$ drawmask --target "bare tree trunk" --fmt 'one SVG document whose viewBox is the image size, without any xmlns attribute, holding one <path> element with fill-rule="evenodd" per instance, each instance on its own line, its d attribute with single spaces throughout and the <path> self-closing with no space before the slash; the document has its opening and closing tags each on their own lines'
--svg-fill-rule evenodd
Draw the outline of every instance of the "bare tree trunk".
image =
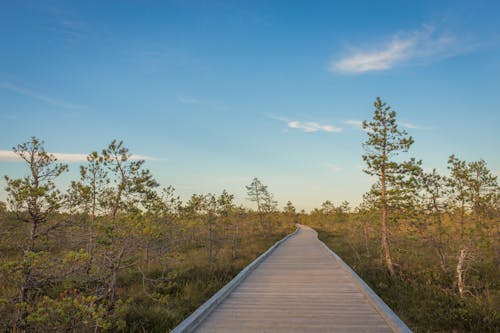
<svg viewBox="0 0 500 333">
<path fill-rule="evenodd" d="M 446 266 L 446 258 L 443 249 L 441 245 L 438 245 L 437 249 L 436 249 L 437 251 L 440 263 L 440 268 L 445 272 L 447 271 Z"/>
<path fill-rule="evenodd" d="M 263 214 L 260 202 L 260 199 L 257 191 L 256 200 L 257 208 L 258 212 L 259 222 L 261 226 L 263 233 L 265 233 L 266 229 L 265 231 L 264 218 L 264 214 Z"/>
<path fill-rule="evenodd" d="M 96 178 L 95 174 L 94 174 L 92 182 L 92 206 L 90 219 L 89 234 L 89 246 L 88 251 L 89 257 L 87 271 L 88 275 L 92 266 L 95 244 L 95 234 L 94 236 L 95 221 L 97 202 L 97 193 Z"/>
<path fill-rule="evenodd" d="M 265 233 L 265 228 L 264 221 L 263 216 L 264 218 L 262 211 L 261 213 L 260 207 L 258 213 L 259 218 L 259 222 L 261 226 L 263 232 Z"/>
<path fill-rule="evenodd" d="M 34 244 L 36 236 L 37 228 L 38 227 L 36 222 L 34 222 L 30 231 L 30 241 L 28 249 L 30 252 L 34 250 Z"/>
<path fill-rule="evenodd" d="M 95 217 L 95 208 L 93 207 L 90 219 L 89 231 L 88 238 L 89 236 L 88 251 L 88 258 L 86 270 L 86 274 L 89 275 L 92 267 L 94 257 L 95 241 L 94 229 Z"/>
<path fill-rule="evenodd" d="M 461 249 L 460 252 L 456 269 L 457 273 L 457 285 L 460 296 L 463 297 L 464 293 L 464 264 L 466 257 L 466 249 Z"/>
<path fill-rule="evenodd" d="M 18 296 L 19 303 L 28 304 L 30 300 L 29 298 L 30 296 L 29 294 L 34 288 L 32 280 L 32 260 L 29 255 L 35 251 L 35 240 L 37 236 L 38 223 L 39 219 L 37 216 L 33 216 L 36 209 L 33 209 L 33 211 L 29 213 L 32 214 L 32 218 L 30 233 L 30 238 L 28 248 L 24 251 L 22 280 L 19 289 L 19 298 Z M 17 311 L 17 316 L 16 325 L 20 332 L 24 332 L 27 328 L 27 321 L 26 321 L 28 314 L 26 307 L 20 306 Z"/>
<path fill-rule="evenodd" d="M 461 242 L 463 242 L 464 234 L 464 229 L 465 211 L 465 201 L 463 198 L 461 203 L 460 220 L 460 225 L 461 229 L 460 234 L 460 238 Z"/>
<path fill-rule="evenodd" d="M 232 249 L 232 258 L 235 259 L 236 259 L 238 254 L 237 255 L 239 240 L 239 222 L 237 219 L 235 222 L 235 231 L 233 236 Z"/>
<path fill-rule="evenodd" d="M 108 292 L 110 302 L 110 306 L 111 310 L 113 308 L 116 301 L 117 295 L 117 280 L 118 274 L 121 268 L 122 259 L 125 253 L 126 247 L 123 247 L 120 251 L 117 258 L 116 263 L 112 263 L 112 274 Z"/>
<path fill-rule="evenodd" d="M 390 253 L 390 249 L 388 241 L 387 218 L 387 209 L 386 186 L 386 182 L 385 167 L 383 167 L 381 174 L 381 184 L 382 188 L 381 190 L 382 212 L 381 241 L 385 256 L 385 260 L 387 268 L 391 276 L 395 276 L 394 268 L 392 260 Z"/>
</svg>

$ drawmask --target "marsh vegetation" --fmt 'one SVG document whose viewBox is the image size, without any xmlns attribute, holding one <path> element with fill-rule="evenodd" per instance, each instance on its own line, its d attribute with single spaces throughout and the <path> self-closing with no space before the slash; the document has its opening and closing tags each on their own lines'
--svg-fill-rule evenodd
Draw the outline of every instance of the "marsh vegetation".
<svg viewBox="0 0 500 333">
<path fill-rule="evenodd" d="M 368 137 L 364 145 L 367 173 L 373 176 L 374 182 L 358 207 L 351 207 L 348 202 L 337 204 L 327 201 L 309 213 L 297 211 L 290 201 L 280 210 L 269 188 L 255 177 L 246 188 L 249 201 L 254 202 L 254 209 L 236 206 L 233 195 L 224 190 L 218 194 L 194 194 L 183 203 L 172 187 L 161 188 L 143 161 L 135 159 L 121 141 L 113 141 L 101 151 L 91 152 L 80 168 L 80 178 L 72 181 L 67 188 L 60 188 L 58 180 L 69 168 L 45 150 L 43 141 L 35 138 L 16 146 L 13 150 L 24 164 L 25 176 L 17 178 L 6 176 L 7 202 L 0 205 L 0 325 L 3 331 L 34 332 L 60 331 L 87 332 L 109 331 L 164 332 L 173 328 L 269 246 L 294 230 L 296 222 L 312 226 L 319 232 L 319 236 L 361 276 L 415 332 L 496 332 L 500 329 L 499 252 L 500 193 L 497 180 L 484 161 L 465 161 L 452 154 L 447 160 L 448 172 L 425 171 L 423 162 L 412 157 L 405 160 L 399 155 L 409 153 L 414 140 L 405 132 L 398 129 L 395 112 L 377 98 L 373 119 L 363 124 Z"/>
</svg>

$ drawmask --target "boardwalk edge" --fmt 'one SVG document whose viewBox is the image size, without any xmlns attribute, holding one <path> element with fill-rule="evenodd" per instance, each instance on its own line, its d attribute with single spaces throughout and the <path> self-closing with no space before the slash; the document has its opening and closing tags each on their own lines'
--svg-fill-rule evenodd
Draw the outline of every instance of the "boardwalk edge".
<svg viewBox="0 0 500 333">
<path fill-rule="evenodd" d="M 198 308 L 189 316 L 171 331 L 171 333 L 192 333 L 199 325 L 231 292 L 261 263 L 280 245 L 298 232 L 300 228 L 298 228 L 292 233 L 286 236 L 282 239 L 278 241 L 267 250 L 248 265 L 244 269 L 222 288 Z"/>
<path fill-rule="evenodd" d="M 347 272 L 351 274 L 361 291 L 365 295 L 368 300 L 391 327 L 395 332 L 408 333 L 413 333 L 402 320 L 392 310 L 357 274 L 352 268 L 348 265 L 333 251 L 322 241 L 320 241 L 323 245 L 335 258 Z"/>
</svg>

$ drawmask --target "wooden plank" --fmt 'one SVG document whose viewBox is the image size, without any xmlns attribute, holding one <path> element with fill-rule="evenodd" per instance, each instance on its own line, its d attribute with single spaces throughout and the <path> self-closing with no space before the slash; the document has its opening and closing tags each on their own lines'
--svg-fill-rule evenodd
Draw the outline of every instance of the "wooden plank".
<svg viewBox="0 0 500 333">
<path fill-rule="evenodd" d="M 388 323 L 388 316 L 384 316 L 367 294 L 356 279 L 330 251 L 317 238 L 317 233 L 309 227 L 300 226 L 300 230 L 280 246 L 269 256 L 217 306 L 217 308 L 202 321 L 195 331 L 200 333 L 217 332 L 384 332 L 405 331 L 396 329 L 394 323 Z"/>
</svg>

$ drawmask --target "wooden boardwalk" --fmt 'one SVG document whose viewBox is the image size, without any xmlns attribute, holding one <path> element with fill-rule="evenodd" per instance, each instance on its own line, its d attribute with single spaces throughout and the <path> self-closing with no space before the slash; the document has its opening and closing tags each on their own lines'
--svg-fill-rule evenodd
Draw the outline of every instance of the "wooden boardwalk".
<svg viewBox="0 0 500 333">
<path fill-rule="evenodd" d="M 300 230 L 293 236 L 281 244 L 226 297 L 215 308 L 196 328 L 195 332 L 203 333 L 220 332 L 380 332 L 410 331 L 399 329 L 363 288 L 357 279 L 341 261 L 318 240 L 316 231 L 308 227 L 300 226 Z"/>
</svg>

